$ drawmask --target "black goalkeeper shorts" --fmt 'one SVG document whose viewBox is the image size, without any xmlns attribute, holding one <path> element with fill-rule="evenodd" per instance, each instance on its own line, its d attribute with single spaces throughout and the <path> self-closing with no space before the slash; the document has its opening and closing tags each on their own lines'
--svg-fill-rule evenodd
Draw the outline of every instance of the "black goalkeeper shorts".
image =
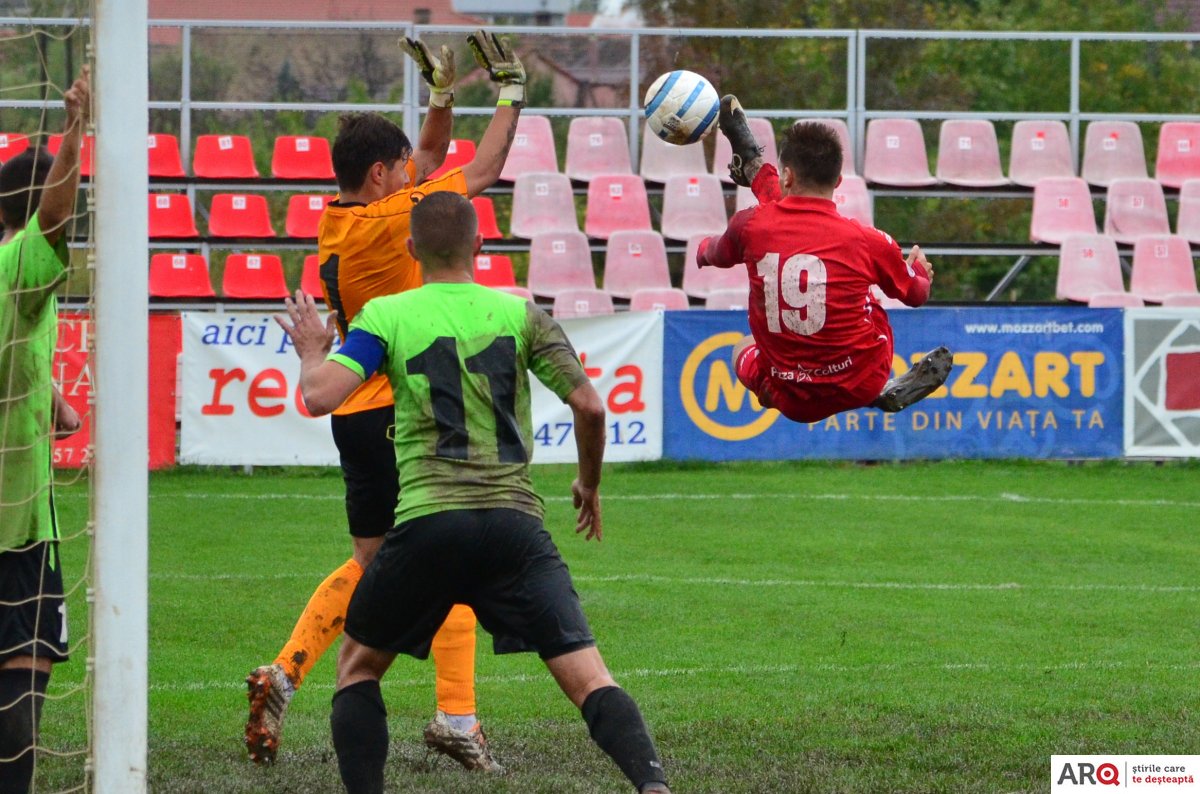
<svg viewBox="0 0 1200 794">
<path fill-rule="evenodd" d="M 32 656 L 58 662 L 66 661 L 68 657 L 68 640 L 61 565 L 57 541 L 40 541 L 17 549 L 0 552 L 0 662 L 19 656 Z"/>
<path fill-rule="evenodd" d="M 394 525 L 399 492 L 394 443 L 394 407 L 386 406 L 351 414 L 331 416 L 332 435 L 339 452 L 345 488 L 345 503 L 350 534 L 355 537 L 383 537 Z"/>
</svg>

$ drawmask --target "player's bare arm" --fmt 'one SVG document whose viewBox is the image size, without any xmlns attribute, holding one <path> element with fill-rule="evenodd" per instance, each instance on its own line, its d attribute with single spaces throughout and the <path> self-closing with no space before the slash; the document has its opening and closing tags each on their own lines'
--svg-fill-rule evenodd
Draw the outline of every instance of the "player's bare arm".
<svg viewBox="0 0 1200 794">
<path fill-rule="evenodd" d="M 79 431 L 82 426 L 82 421 L 78 413 L 66 400 L 57 387 L 53 388 L 52 421 L 54 435 L 55 439 L 64 439 Z"/>
<path fill-rule="evenodd" d="M 444 44 L 440 49 L 440 57 L 433 54 L 423 42 L 410 38 L 401 38 L 400 47 L 415 62 L 420 73 L 430 90 L 429 110 L 422 126 L 412 158 L 416 169 L 415 182 L 419 183 L 423 181 L 444 162 L 448 149 L 452 128 L 452 112 L 456 74 L 454 51 Z"/>
<path fill-rule="evenodd" d="M 579 385 L 567 396 L 566 401 L 573 413 L 578 459 L 578 476 L 571 485 L 575 506 L 578 511 L 576 532 L 586 532 L 586 539 L 602 540 L 602 529 L 599 488 L 605 441 L 605 410 L 604 403 L 590 382 Z"/>
<path fill-rule="evenodd" d="M 468 37 L 468 43 L 477 62 L 489 74 L 489 78 L 500 86 L 499 98 L 496 111 L 478 146 L 475 158 L 463 167 L 468 196 L 473 197 L 480 194 L 498 180 L 514 138 L 518 119 L 525 100 L 525 70 L 519 59 L 508 45 L 494 34 L 480 30 Z"/>
<path fill-rule="evenodd" d="M 82 137 L 90 115 L 90 69 L 85 65 L 79 76 L 64 94 L 64 104 L 66 115 L 61 145 L 46 179 L 38 208 L 38 215 L 40 226 L 47 241 L 54 244 L 64 232 L 66 222 L 73 215 L 80 177 L 79 162 Z"/>
<path fill-rule="evenodd" d="M 336 312 L 330 312 L 328 320 L 322 321 L 313 297 L 297 290 L 294 299 L 285 299 L 287 319 L 278 314 L 274 319 L 291 338 L 296 352 L 301 362 L 300 386 L 306 409 L 314 416 L 326 415 L 337 408 L 364 380 L 359 374 L 341 364 L 326 358 L 337 336 Z"/>
<path fill-rule="evenodd" d="M 915 263 L 920 263 L 925 269 L 929 282 L 932 283 L 934 276 L 934 269 L 918 245 L 914 245 L 910 251 L 906 261 L 910 268 Z"/>
</svg>

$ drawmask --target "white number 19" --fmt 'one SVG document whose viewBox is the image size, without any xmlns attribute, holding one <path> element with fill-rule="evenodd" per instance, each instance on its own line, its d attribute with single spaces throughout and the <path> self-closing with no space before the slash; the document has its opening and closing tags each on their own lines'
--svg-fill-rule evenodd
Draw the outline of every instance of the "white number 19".
<svg viewBox="0 0 1200 794">
<path fill-rule="evenodd" d="M 758 275 L 764 279 L 765 312 L 769 330 L 774 333 L 780 333 L 783 325 L 793 332 L 804 336 L 816 334 L 825 325 L 827 271 L 822 259 L 806 254 L 795 254 L 784 262 L 781 275 L 778 253 L 769 253 L 756 264 Z"/>
</svg>

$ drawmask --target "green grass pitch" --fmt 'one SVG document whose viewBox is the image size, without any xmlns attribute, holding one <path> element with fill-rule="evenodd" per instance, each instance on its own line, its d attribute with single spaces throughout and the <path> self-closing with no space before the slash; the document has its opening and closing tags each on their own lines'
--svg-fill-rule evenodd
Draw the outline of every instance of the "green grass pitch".
<svg viewBox="0 0 1200 794">
<path fill-rule="evenodd" d="M 1049 788 L 1049 755 L 1056 753 L 1200 753 L 1200 724 L 1196 712 L 1200 466 L 1183 465 L 955 462 L 872 466 L 814 463 L 609 465 L 603 482 L 605 541 L 588 544 L 572 533 L 568 467 L 535 467 L 535 480 L 547 500 L 547 524 L 569 564 L 608 666 L 643 707 L 676 792 L 1041 792 Z M 289 710 L 278 766 L 263 769 L 248 764 L 240 738 L 246 710 L 243 676 L 273 658 L 316 583 L 348 556 L 340 477 L 332 470 L 258 470 L 251 476 L 229 471 L 182 469 L 151 477 L 150 789 L 155 792 L 336 792 L 341 790 L 327 725 L 335 654 L 322 658 Z M 618 792 L 632 789 L 588 738 L 585 725 L 533 655 L 495 657 L 481 632 L 477 665 L 479 706 L 496 755 L 511 771 L 501 779 L 467 774 L 446 759 L 427 759 L 420 730 L 433 711 L 433 664 L 400 657 L 383 683 L 390 725 L 389 792 Z M 81 657 L 57 671 L 43 728 L 46 745 L 71 752 L 84 745 L 84 704 L 70 689 L 84 675 Z M 48 757 L 39 765 L 38 792 L 67 787 L 77 778 L 80 759 Z M 86 501 L 78 484 L 60 493 L 65 526 L 82 526 Z M 83 542 L 67 545 L 68 574 L 85 566 Z M 72 596 L 73 632 L 84 632 L 82 592 Z"/>
</svg>

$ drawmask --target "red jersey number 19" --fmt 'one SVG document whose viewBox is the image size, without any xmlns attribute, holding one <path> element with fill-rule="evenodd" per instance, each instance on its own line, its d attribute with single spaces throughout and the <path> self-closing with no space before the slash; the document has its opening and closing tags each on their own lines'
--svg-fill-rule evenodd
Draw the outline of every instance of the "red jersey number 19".
<svg viewBox="0 0 1200 794">
<path fill-rule="evenodd" d="M 814 335 L 824 326 L 826 317 L 826 293 L 827 271 L 822 260 L 809 254 L 796 254 L 786 259 L 780 272 L 780 253 L 767 253 L 756 265 L 758 274 L 764 281 L 764 308 L 769 331 L 781 334 L 784 325 L 790 331 L 803 336 Z"/>
</svg>

